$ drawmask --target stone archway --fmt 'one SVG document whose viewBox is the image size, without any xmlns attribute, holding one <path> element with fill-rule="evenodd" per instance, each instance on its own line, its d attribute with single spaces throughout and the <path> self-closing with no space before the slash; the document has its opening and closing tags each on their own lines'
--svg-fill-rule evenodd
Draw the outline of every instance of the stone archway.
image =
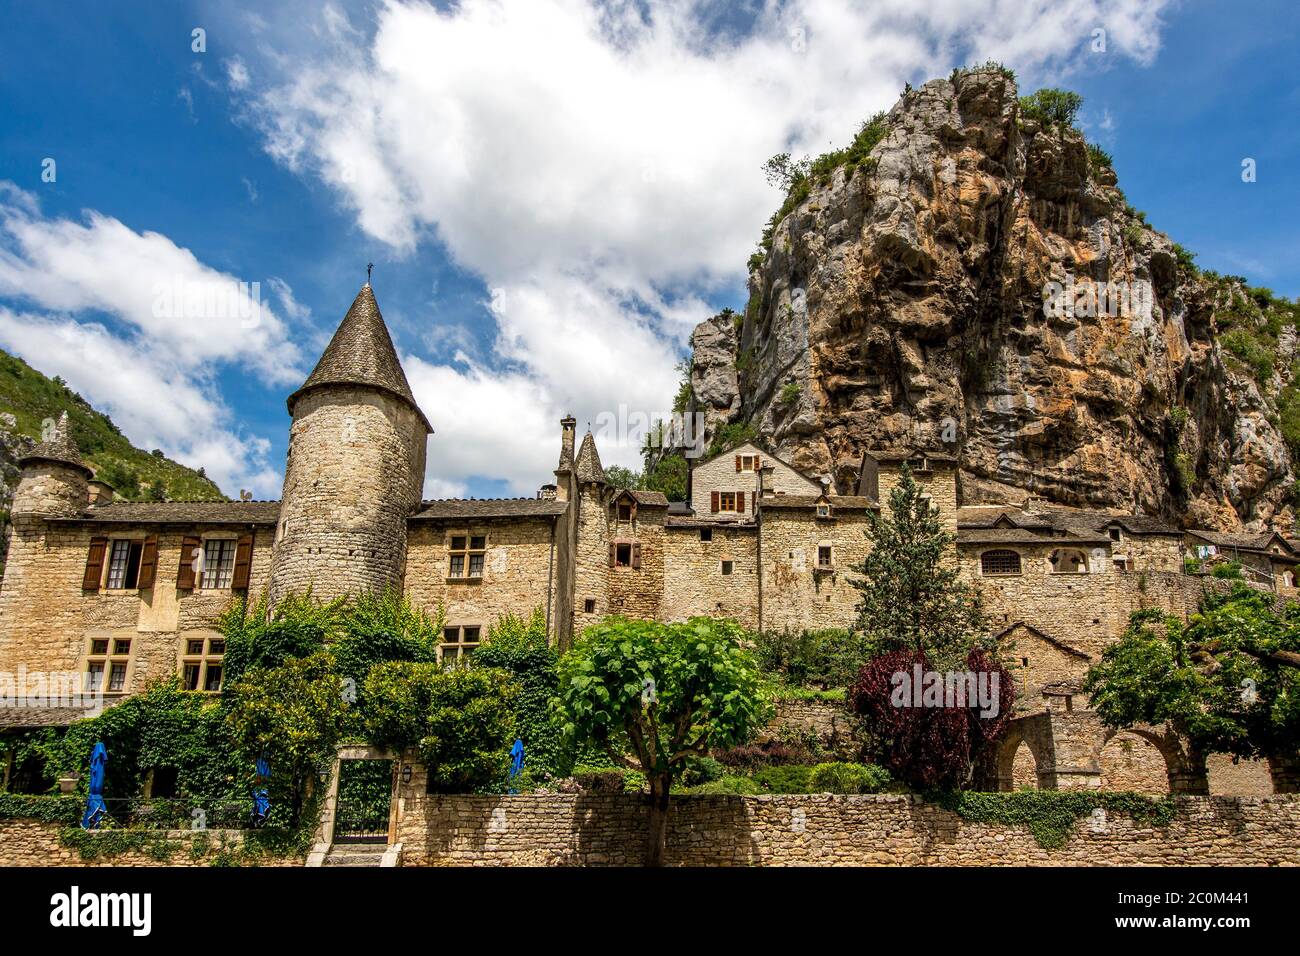
<svg viewBox="0 0 1300 956">
<path fill-rule="evenodd" d="M 1142 740 L 1152 746 L 1163 757 L 1167 782 L 1167 792 L 1172 794 L 1209 795 L 1208 773 L 1205 754 L 1192 750 L 1182 738 L 1167 726 L 1162 729 L 1143 726 L 1132 726 L 1121 732 L 1107 727 L 1095 754 L 1100 765 L 1103 752 L 1112 739 L 1123 733 Z"/>
<path fill-rule="evenodd" d="M 1168 768 L 1164 753 L 1148 740 L 1137 734 L 1126 731 L 1112 734 L 1103 744 L 1099 752 L 1098 761 L 1103 789 L 1117 791 L 1128 791 L 1150 794 L 1164 794 L 1169 792 Z"/>
<path fill-rule="evenodd" d="M 1025 785 L 1040 789 L 1054 789 L 1051 770 L 1055 764 L 1050 727 L 1047 713 L 1013 720 L 1002 739 L 998 741 L 993 758 L 993 772 L 997 791 L 1011 791 Z"/>
<path fill-rule="evenodd" d="M 1015 790 L 1028 789 L 1039 789 L 1039 778 L 1038 763 L 1028 742 L 1023 740 L 1013 755 L 1011 789 Z"/>
</svg>

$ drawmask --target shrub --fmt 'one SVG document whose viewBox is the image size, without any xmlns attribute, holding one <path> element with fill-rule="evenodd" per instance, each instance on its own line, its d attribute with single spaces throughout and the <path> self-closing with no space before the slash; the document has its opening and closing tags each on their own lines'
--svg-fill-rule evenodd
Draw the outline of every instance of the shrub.
<svg viewBox="0 0 1300 956">
<path fill-rule="evenodd" d="M 1095 173 L 1105 169 L 1109 169 L 1113 170 L 1113 156 L 1096 144 L 1088 144 L 1087 149 L 1089 160 L 1090 169 Z"/>
<path fill-rule="evenodd" d="M 752 777 L 755 783 L 765 793 L 790 794 L 809 793 L 812 767 L 804 765 L 783 765 L 763 768 L 755 772 Z"/>
<path fill-rule="evenodd" d="M 452 793 L 481 792 L 503 787 L 509 771 L 511 746 L 516 735 L 514 708 L 519 690 L 505 671 L 481 667 L 443 669 L 433 663 L 391 662 L 373 666 L 366 679 L 365 694 L 368 704 L 364 722 L 370 742 L 400 751 L 415 747 L 427 769 L 430 788 L 435 792 Z"/>
<path fill-rule="evenodd" d="M 798 399 L 801 392 L 800 385 L 796 382 L 788 382 L 783 387 L 779 395 L 778 400 L 780 404 L 787 405 L 794 402 Z"/>
<path fill-rule="evenodd" d="M 354 687 L 360 690 L 369 671 L 375 664 L 392 661 L 435 662 L 446 615 L 441 607 L 434 616 L 412 606 L 406 596 L 390 589 L 382 594 L 362 594 L 340 608 L 338 621 L 341 632 L 331 646 L 340 674 L 354 682 Z"/>
<path fill-rule="evenodd" d="M 1043 88 L 1028 96 L 1019 98 L 1021 114 L 1047 124 L 1054 124 L 1072 128 L 1082 105 L 1082 97 L 1075 92 L 1052 88 Z"/>
<path fill-rule="evenodd" d="M 264 669 L 277 667 L 291 659 L 307 657 L 319 651 L 340 633 L 342 600 L 323 603 L 315 600 L 309 591 L 303 595 L 288 595 L 277 602 L 272 613 L 265 592 L 250 606 L 246 597 L 237 597 L 218 619 L 217 628 L 227 639 L 224 662 L 224 684 L 230 685 L 240 680 L 245 671 L 255 667 Z"/>
<path fill-rule="evenodd" d="M 1201 573 L 1203 565 L 1202 560 L 1196 556 L 1184 556 L 1183 568 L 1185 573 L 1190 574 L 1197 574 Z"/>
<path fill-rule="evenodd" d="M 796 739 L 790 740 L 770 740 L 757 744 L 747 744 L 713 751 L 714 758 L 725 767 L 738 769 L 751 770 L 769 766 L 793 764 L 809 764 L 814 754 L 804 741 Z"/>
<path fill-rule="evenodd" d="M 1220 579 L 1226 579 L 1239 580 L 1243 579 L 1242 565 L 1238 562 L 1234 561 L 1226 561 L 1215 564 L 1212 568 L 1211 573 L 1212 577 Z"/>
<path fill-rule="evenodd" d="M 882 791 L 893 781 L 887 770 L 878 766 L 839 762 L 817 764 L 811 769 L 810 784 L 813 792 L 828 792 L 838 794 L 858 794 L 877 793 Z"/>
<path fill-rule="evenodd" d="M 684 786 L 690 787 L 719 780 L 725 775 L 725 769 L 722 763 L 711 757 L 703 757 L 691 760 L 686 765 L 681 774 L 681 781 Z"/>
<path fill-rule="evenodd" d="M 852 682 L 858 670 L 868 657 L 868 643 L 862 634 L 844 629 L 807 630 L 797 633 L 767 631 L 755 636 L 755 654 L 761 668 L 769 674 L 778 675 L 784 682 L 797 687 L 814 686 L 824 689 L 845 687 Z"/>
</svg>

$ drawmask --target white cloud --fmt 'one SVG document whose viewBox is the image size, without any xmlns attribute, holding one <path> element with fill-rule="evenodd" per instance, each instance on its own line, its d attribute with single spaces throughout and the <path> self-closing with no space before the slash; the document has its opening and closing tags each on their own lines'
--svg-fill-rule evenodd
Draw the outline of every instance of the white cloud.
<svg viewBox="0 0 1300 956">
<path fill-rule="evenodd" d="M 442 431 L 431 446 L 432 473 L 454 482 L 483 472 L 533 486 L 554 465 L 554 419 L 565 410 L 588 416 L 621 404 L 652 411 L 672 400 L 677 356 L 691 325 L 709 314 L 708 297 L 739 287 L 748 255 L 779 197 L 759 173 L 762 162 L 775 152 L 815 153 L 848 140 L 864 116 L 892 104 L 904 82 L 946 74 L 953 64 L 1000 58 L 1030 79 L 1098 65 L 1086 47 L 1098 25 L 1107 30 L 1109 56 L 1149 62 L 1159 48 L 1161 1 L 1075 0 L 1024 7 L 999 0 L 880 0 L 767 3 L 744 35 L 712 35 L 703 23 L 717 5 L 680 0 L 595 4 L 586 0 L 466 0 L 442 10 L 414 0 L 387 0 L 349 16 L 334 4 L 267 24 L 255 65 L 240 101 L 243 117 L 261 129 L 268 153 L 294 172 L 323 179 L 352 211 L 362 230 L 408 255 L 435 234 L 460 265 L 478 274 L 494 292 L 491 313 L 499 326 L 492 366 L 420 366 L 426 389 L 457 388 L 456 402 L 501 413 L 473 417 L 480 430 L 453 449 Z M 433 417 L 447 396 L 429 391 L 424 406 Z M 635 458 L 627 447 L 612 450 L 611 461 Z M 536 416 L 517 402 L 539 403 Z"/>
<path fill-rule="evenodd" d="M 248 69 L 240 57 L 236 56 L 223 62 L 228 82 L 231 88 L 237 91 L 246 89 L 250 85 L 251 79 Z"/>
<path fill-rule="evenodd" d="M 230 425 L 231 414 L 219 399 L 211 381 L 171 361 L 165 354 L 119 337 L 100 323 L 80 323 L 70 318 L 18 312 L 0 306 L 0 345 L 50 376 L 60 376 L 95 407 L 109 415 L 133 444 L 144 449 L 159 447 L 171 457 L 194 468 L 200 467 L 229 494 L 246 487 L 260 497 L 278 497 L 281 478 L 267 462 L 271 444 L 263 438 L 242 434 Z"/>
<path fill-rule="evenodd" d="M 0 344 L 48 375 L 59 375 L 96 407 L 107 412 L 136 447 L 159 447 L 176 460 L 205 470 L 229 495 L 245 487 L 260 496 L 278 496 L 281 480 L 268 461 L 270 442 L 237 429 L 219 393 L 217 373 L 231 367 L 250 371 L 270 386 L 298 385 L 305 376 L 300 350 L 288 336 L 286 324 L 261 296 L 260 287 L 204 265 L 191 253 L 157 232 L 138 233 L 116 219 L 91 210 L 83 223 L 43 216 L 33 195 L 0 181 L 0 296 L 36 307 L 23 312 L 0 306 Z M 308 313 L 281 279 L 267 280 L 282 310 L 295 324 L 305 322 Z"/>
</svg>

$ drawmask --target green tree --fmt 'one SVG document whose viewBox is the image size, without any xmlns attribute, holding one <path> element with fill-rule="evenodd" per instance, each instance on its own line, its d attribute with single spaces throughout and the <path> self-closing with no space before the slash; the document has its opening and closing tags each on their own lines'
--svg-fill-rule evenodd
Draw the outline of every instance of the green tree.
<svg viewBox="0 0 1300 956">
<path fill-rule="evenodd" d="M 245 596 L 237 597 L 218 618 L 217 629 L 227 638 L 223 677 L 227 685 L 238 681 L 248 668 L 273 668 L 291 659 L 307 657 L 317 652 L 340 634 L 344 601 L 319 602 L 308 592 L 303 595 L 287 595 L 278 602 L 272 612 L 265 592 L 251 605 Z"/>
<path fill-rule="evenodd" d="M 1028 96 L 1020 98 L 1019 103 L 1022 114 L 1045 123 L 1057 124 L 1068 127 L 1073 127 L 1083 102 L 1081 96 L 1076 92 L 1052 88 L 1043 88 Z"/>
<path fill-rule="evenodd" d="M 635 489 L 640 487 L 641 475 L 624 466 L 612 465 L 605 469 L 606 481 L 611 489 Z"/>
<path fill-rule="evenodd" d="M 905 464 L 900 479 L 889 495 L 887 517 L 869 511 L 867 534 L 873 544 L 864 562 L 853 569 L 863 577 L 851 583 L 862 592 L 857 609 L 856 629 L 865 636 L 870 658 L 894 651 L 924 651 L 930 661 L 942 669 L 963 665 L 971 648 L 987 645 L 987 623 L 977 589 L 962 580 L 953 550 L 954 534 L 943 529 L 938 514 Z"/>
<path fill-rule="evenodd" d="M 560 689 L 556 704 L 568 735 L 576 742 L 593 741 L 620 767 L 644 772 L 651 790 L 647 858 L 648 865 L 662 865 L 671 786 L 690 760 L 706 756 L 711 748 L 739 745 L 766 719 L 766 704 L 759 690 L 760 673 L 752 655 L 741 647 L 744 631 L 734 621 L 699 618 L 671 624 L 612 617 L 588 628 L 560 663 Z"/>
<path fill-rule="evenodd" d="M 415 747 L 428 772 L 430 785 L 436 792 L 453 793 L 477 792 L 502 786 L 509 770 L 510 750 L 517 730 L 513 707 L 519 690 L 505 671 L 480 667 L 454 667 L 446 670 L 432 663 L 391 662 L 374 665 L 365 681 L 365 723 L 368 740 L 399 752 Z"/>
<path fill-rule="evenodd" d="M 436 662 L 438 645 L 445 625 L 445 609 L 440 605 L 433 614 L 413 606 L 403 593 L 390 589 L 380 593 L 362 593 L 338 609 L 338 635 L 331 646 L 341 675 L 352 682 L 352 689 L 360 690 L 370 669 L 376 664 L 391 661 Z"/>
<path fill-rule="evenodd" d="M 274 668 L 250 667 L 236 684 L 227 687 L 228 706 L 226 719 L 234 744 L 250 760 L 265 754 L 275 776 L 285 782 L 291 803 L 291 821 L 297 824 L 310 783 L 324 761 L 331 759 L 342 732 L 348 708 L 342 681 L 330 652 L 322 651 L 303 658 L 289 658 Z"/>
</svg>

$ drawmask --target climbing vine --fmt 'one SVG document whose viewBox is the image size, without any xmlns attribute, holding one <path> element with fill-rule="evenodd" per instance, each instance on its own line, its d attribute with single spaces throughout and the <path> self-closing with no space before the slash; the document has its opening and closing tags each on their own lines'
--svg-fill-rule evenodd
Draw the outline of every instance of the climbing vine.
<svg viewBox="0 0 1300 956">
<path fill-rule="evenodd" d="M 1058 849 L 1065 846 L 1078 820 L 1091 814 L 1099 807 L 1108 813 L 1126 813 L 1137 823 L 1164 827 L 1171 821 L 1176 811 L 1176 804 L 1168 797 L 1157 799 L 1130 792 L 1082 792 L 1035 790 L 1024 790 L 1008 793 L 954 791 L 931 796 L 932 801 L 969 822 L 994 823 L 1023 826 L 1031 832 L 1039 846 L 1045 849 Z"/>
</svg>

